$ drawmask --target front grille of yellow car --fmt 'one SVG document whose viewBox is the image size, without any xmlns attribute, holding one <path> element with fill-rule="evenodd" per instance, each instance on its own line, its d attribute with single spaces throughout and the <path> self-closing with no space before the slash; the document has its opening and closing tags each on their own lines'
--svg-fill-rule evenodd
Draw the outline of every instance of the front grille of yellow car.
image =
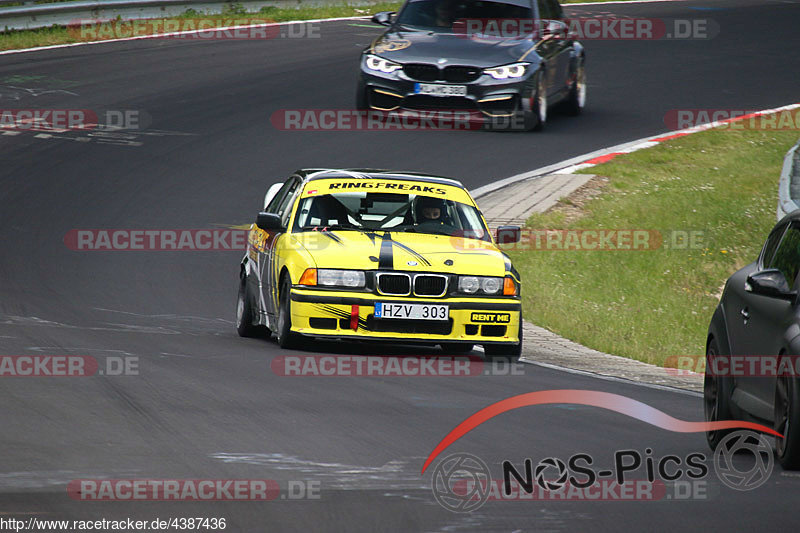
<svg viewBox="0 0 800 533">
<path fill-rule="evenodd" d="M 406 296 L 411 294 L 411 278 L 409 274 L 377 273 L 377 284 L 378 292 L 385 295 Z"/>
<path fill-rule="evenodd" d="M 442 275 L 416 275 L 414 278 L 414 294 L 417 296 L 432 296 L 437 297 L 442 296 L 446 293 L 447 287 L 447 277 Z"/>
<path fill-rule="evenodd" d="M 447 293 L 448 276 L 440 274 L 420 274 L 379 272 L 376 276 L 376 282 L 378 293 L 383 295 L 400 296 L 407 296 L 412 295 L 422 297 L 442 297 Z"/>
</svg>

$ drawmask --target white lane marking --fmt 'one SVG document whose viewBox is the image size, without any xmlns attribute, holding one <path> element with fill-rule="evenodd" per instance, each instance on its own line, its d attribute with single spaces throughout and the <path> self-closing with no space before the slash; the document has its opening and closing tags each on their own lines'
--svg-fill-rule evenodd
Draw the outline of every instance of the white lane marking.
<svg viewBox="0 0 800 533">
<path fill-rule="evenodd" d="M 59 353 L 65 351 L 87 353 L 92 352 L 105 352 L 129 356 L 136 355 L 134 354 L 123 350 L 113 349 L 85 348 L 54 346 L 30 346 L 25 348 L 27 351 Z"/>
<path fill-rule="evenodd" d="M 0 55 L 5 55 L 37 51 L 58 49 L 89 45 L 93 45 L 116 42 L 133 41 L 147 39 L 161 38 L 175 36 L 197 34 L 202 32 L 217 31 L 222 31 L 257 28 L 298 24 L 303 24 L 340 21 L 353 20 L 368 20 L 370 17 L 360 16 L 358 17 L 344 17 L 324 19 L 299 20 L 273 23 L 207 28 L 200 30 L 189 30 L 174 32 L 140 36 L 84 42 L 53 45 L 32 48 L 18 49 L 0 51 Z M 655 1 L 666 1 L 664 0 L 652 0 Z"/>
<path fill-rule="evenodd" d="M 600 374 L 582 370 L 573 369 L 552 364 L 534 361 L 527 359 L 520 358 L 519 362 L 539 366 L 553 370 L 561 371 L 593 378 L 639 386 L 654 389 L 697 397 L 703 397 L 702 393 L 669 386 L 637 381 L 619 377 Z"/>
<path fill-rule="evenodd" d="M 116 326 L 114 327 L 86 326 L 81 326 L 47 320 L 37 317 L 27 317 L 11 315 L 4 315 L 6 319 L 0 319 L 0 324 L 14 325 L 26 327 L 33 326 L 40 326 L 83 330 L 98 331 L 110 331 L 123 332 L 176 335 L 181 334 L 181 332 L 161 327 L 148 327 L 123 324 L 105 323 L 109 326 Z"/>
<path fill-rule="evenodd" d="M 228 464 L 239 464 L 254 467 L 265 467 L 280 471 L 302 472 L 306 479 L 324 479 L 327 486 L 343 489 L 362 488 L 408 489 L 429 488 L 429 484 L 420 479 L 416 463 L 425 459 L 417 456 L 394 459 L 380 466 L 355 465 L 332 462 L 321 462 L 281 453 L 236 453 L 218 452 L 210 454 L 210 457 Z"/>
</svg>

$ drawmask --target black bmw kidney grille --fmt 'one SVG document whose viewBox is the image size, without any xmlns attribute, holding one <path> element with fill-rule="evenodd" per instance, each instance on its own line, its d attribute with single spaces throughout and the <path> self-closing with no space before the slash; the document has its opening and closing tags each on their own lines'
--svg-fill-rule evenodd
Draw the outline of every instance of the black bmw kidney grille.
<svg viewBox="0 0 800 533">
<path fill-rule="evenodd" d="M 481 69 L 476 67 L 462 66 L 449 66 L 442 69 L 435 65 L 410 63 L 403 66 L 403 71 L 408 77 L 415 80 L 428 82 L 433 81 L 445 81 L 455 83 L 462 83 L 474 81 L 481 75 Z"/>
<path fill-rule="evenodd" d="M 410 277 L 406 275 L 381 274 L 378 278 L 378 287 L 380 292 L 386 294 L 406 295 L 410 293 Z"/>
<path fill-rule="evenodd" d="M 439 69 L 436 65 L 420 64 L 406 64 L 403 68 L 404 73 L 410 78 L 421 81 L 435 81 L 439 79 Z"/>
<path fill-rule="evenodd" d="M 414 278 L 414 293 L 418 296 L 437 296 L 441 295 L 445 292 L 446 284 L 446 277 L 419 275 Z"/>
<path fill-rule="evenodd" d="M 475 67 L 459 66 L 449 66 L 444 69 L 444 81 L 459 83 L 475 81 L 481 74 L 481 70 Z"/>
</svg>

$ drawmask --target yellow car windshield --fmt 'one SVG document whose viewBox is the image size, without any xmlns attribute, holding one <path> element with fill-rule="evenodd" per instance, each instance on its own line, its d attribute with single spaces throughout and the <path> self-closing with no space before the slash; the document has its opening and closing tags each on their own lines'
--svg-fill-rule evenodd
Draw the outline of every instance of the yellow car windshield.
<svg viewBox="0 0 800 533">
<path fill-rule="evenodd" d="M 490 241 L 489 233 L 477 209 L 473 206 L 451 200 L 415 194 L 354 191 L 303 197 L 298 206 L 294 221 L 293 232 L 332 230 L 383 231 L 434 234 L 462 237 Z"/>
</svg>

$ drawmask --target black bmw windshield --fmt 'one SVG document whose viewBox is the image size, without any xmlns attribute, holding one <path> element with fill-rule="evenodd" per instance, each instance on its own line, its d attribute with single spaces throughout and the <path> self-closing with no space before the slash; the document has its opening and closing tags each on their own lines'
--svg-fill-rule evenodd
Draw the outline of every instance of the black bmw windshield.
<svg viewBox="0 0 800 533">
<path fill-rule="evenodd" d="M 454 26 L 467 20 L 505 19 L 532 19 L 534 15 L 531 4 L 528 0 L 485 1 L 478 0 L 411 0 L 400 12 L 397 19 L 398 24 L 405 27 L 417 27 L 440 32 L 452 32 Z"/>
</svg>

